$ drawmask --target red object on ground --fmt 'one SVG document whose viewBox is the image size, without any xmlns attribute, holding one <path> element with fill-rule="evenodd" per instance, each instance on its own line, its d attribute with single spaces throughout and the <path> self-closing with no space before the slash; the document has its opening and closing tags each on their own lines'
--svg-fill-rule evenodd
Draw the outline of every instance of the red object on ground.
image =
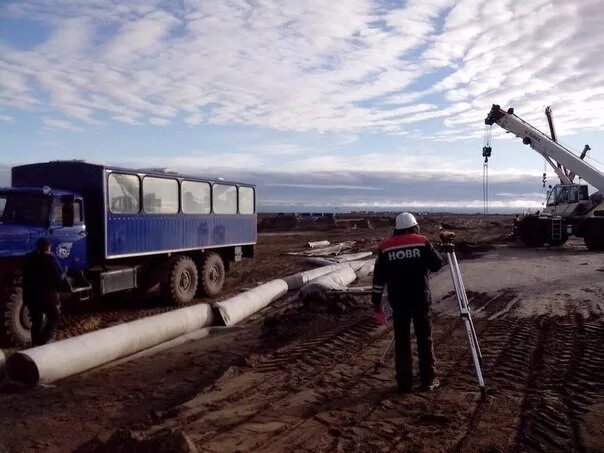
<svg viewBox="0 0 604 453">
<path fill-rule="evenodd" d="M 386 325 L 386 318 L 384 313 L 381 309 L 380 311 L 375 313 L 375 319 L 378 324 L 382 325 Z"/>
</svg>

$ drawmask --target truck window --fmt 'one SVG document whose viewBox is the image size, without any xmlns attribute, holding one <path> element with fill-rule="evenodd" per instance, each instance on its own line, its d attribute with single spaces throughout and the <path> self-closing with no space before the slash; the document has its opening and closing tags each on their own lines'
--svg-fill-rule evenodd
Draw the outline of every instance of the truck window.
<svg viewBox="0 0 604 453">
<path fill-rule="evenodd" d="M 63 204 L 59 198 L 55 198 L 53 203 L 51 223 L 62 224 L 63 218 Z M 74 224 L 81 224 L 83 219 L 82 218 L 82 204 L 81 200 L 76 200 L 74 203 Z"/>
<path fill-rule="evenodd" d="M 108 188 L 109 208 L 112 213 L 119 214 L 136 214 L 139 212 L 140 200 L 140 179 L 135 175 L 115 173 L 111 173 L 108 178 Z"/>
<path fill-rule="evenodd" d="M 250 187 L 239 187 L 239 214 L 252 214 L 255 212 L 254 193 L 254 189 Z"/>
<path fill-rule="evenodd" d="M 0 211 L 1 213 L 0 222 L 8 224 L 21 224 L 43 226 L 47 224 L 49 219 L 49 211 L 50 207 L 49 198 L 45 196 L 33 194 L 13 192 L 13 193 L 4 194 L 0 195 Z"/>
<path fill-rule="evenodd" d="M 208 214 L 211 210 L 211 191 L 209 183 L 189 181 L 183 181 L 181 184 L 182 208 L 183 213 L 188 214 Z"/>
<path fill-rule="evenodd" d="M 214 213 L 219 214 L 237 214 L 237 187 L 235 186 L 223 184 L 213 184 L 213 201 Z"/>
<path fill-rule="evenodd" d="M 146 213 L 155 214 L 178 214 L 179 206 L 178 180 L 174 179 L 150 177 L 143 177 L 143 206 Z"/>
</svg>

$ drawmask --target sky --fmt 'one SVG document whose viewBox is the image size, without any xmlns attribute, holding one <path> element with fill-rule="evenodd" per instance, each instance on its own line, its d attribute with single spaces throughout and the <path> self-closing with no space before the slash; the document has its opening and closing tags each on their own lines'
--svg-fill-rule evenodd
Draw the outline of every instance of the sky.
<svg viewBox="0 0 604 453">
<path fill-rule="evenodd" d="M 406 208 L 436 210 L 482 210 L 482 147 L 484 143 L 484 119 L 493 103 L 515 108 L 515 113 L 546 132 L 545 107 L 551 104 L 559 139 L 578 152 L 589 142 L 588 162 L 604 170 L 604 11 L 599 0 L 513 0 L 303 1 L 278 1 L 2 0 L 0 4 L 0 183 L 9 184 L 7 168 L 17 164 L 60 159 L 81 159 L 133 167 L 159 167 L 199 175 L 210 175 L 258 183 L 259 208 L 266 210 L 362 210 Z M 506 211 L 541 207 L 543 158 L 494 125 L 489 173 L 491 211 Z M 548 183 L 556 183 L 554 172 L 548 168 Z"/>
</svg>

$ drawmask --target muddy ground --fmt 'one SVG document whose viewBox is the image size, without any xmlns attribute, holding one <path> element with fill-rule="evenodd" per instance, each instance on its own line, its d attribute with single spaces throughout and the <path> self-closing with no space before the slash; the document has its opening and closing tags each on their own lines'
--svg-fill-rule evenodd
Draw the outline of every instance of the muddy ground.
<svg viewBox="0 0 604 453">
<path fill-rule="evenodd" d="M 391 340 L 391 328 L 376 325 L 366 296 L 344 299 L 326 309 L 286 297 L 244 322 L 239 328 L 148 357 L 66 379 L 50 387 L 22 389 L 10 384 L 0 392 L 0 443 L 12 452 L 41 451 L 276 451 L 604 451 L 604 351 L 604 255 L 587 251 L 580 241 L 571 241 L 561 248 L 526 249 L 505 238 L 512 220 L 508 217 L 431 217 L 421 219 L 426 233 L 435 238 L 438 224 L 443 221 L 458 233 L 460 265 L 468 291 L 484 359 L 487 396 L 481 397 L 477 389 L 463 328 L 459 320 L 448 267 L 433 276 L 434 338 L 441 385 L 434 393 L 396 394 L 392 356 L 376 371 L 374 365 Z M 228 279 L 228 294 L 309 267 L 300 257 L 284 255 L 286 251 L 301 249 L 309 239 L 358 240 L 358 250 L 372 250 L 389 231 L 388 225 L 369 228 L 364 223 L 322 231 L 268 232 L 260 236 L 256 259 L 234 267 Z M 124 299 L 88 306 L 89 312 L 68 315 L 59 335 L 67 336 L 164 310 L 156 296 L 139 299 Z"/>
</svg>

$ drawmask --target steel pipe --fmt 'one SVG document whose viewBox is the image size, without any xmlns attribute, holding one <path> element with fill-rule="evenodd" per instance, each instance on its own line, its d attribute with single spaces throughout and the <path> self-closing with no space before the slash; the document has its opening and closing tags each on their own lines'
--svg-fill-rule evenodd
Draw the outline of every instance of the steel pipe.
<svg viewBox="0 0 604 453">
<path fill-rule="evenodd" d="M 288 283 L 282 279 L 276 279 L 233 297 L 223 301 L 217 302 L 214 305 L 218 310 L 226 326 L 230 326 L 234 325 L 265 307 L 288 292 Z"/>
<path fill-rule="evenodd" d="M 6 373 L 13 380 L 27 384 L 48 383 L 88 370 L 149 348 L 187 333 L 211 325 L 213 321 L 212 308 L 207 304 L 199 304 L 95 331 L 79 336 L 17 352 L 8 359 L 6 365 Z"/>
</svg>

